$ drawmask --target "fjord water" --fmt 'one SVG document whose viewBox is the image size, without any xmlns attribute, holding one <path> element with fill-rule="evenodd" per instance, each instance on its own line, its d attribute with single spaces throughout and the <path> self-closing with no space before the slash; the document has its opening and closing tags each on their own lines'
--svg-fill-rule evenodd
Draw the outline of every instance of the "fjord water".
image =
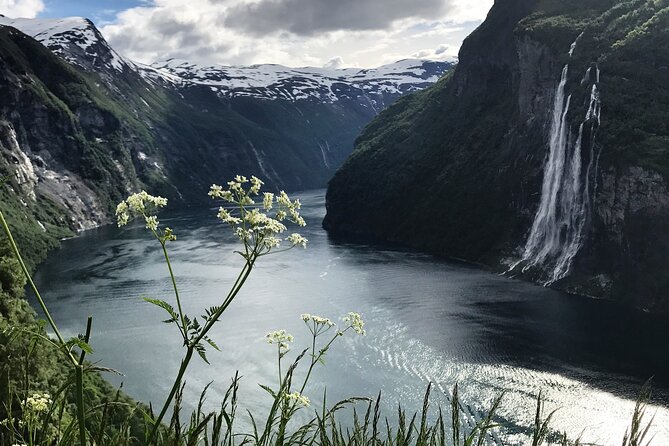
<svg viewBox="0 0 669 446">
<path fill-rule="evenodd" d="M 269 400 L 257 383 L 276 385 L 276 349 L 265 342 L 265 332 L 283 328 L 297 338 L 290 359 L 311 340 L 298 315 L 307 312 L 335 319 L 349 311 L 361 312 L 366 322 L 367 336 L 345 336 L 327 354 L 325 366 L 319 366 L 305 393 L 318 405 L 326 388 L 330 403 L 349 396 L 375 396 L 380 390 L 391 417 L 398 402 L 411 411 L 420 408 L 427 383 L 433 381 L 433 403 L 447 404 L 449 393 L 457 381 L 468 419 L 477 419 L 496 394 L 506 391 L 498 421 L 506 426 L 499 436 L 512 444 L 522 444 L 532 420 L 536 395 L 542 390 L 549 409 L 556 409 L 554 428 L 599 444 L 619 444 L 630 421 L 636 395 L 646 377 L 655 376 L 654 401 L 648 412 L 654 416 L 654 444 L 669 444 L 669 328 L 655 317 L 606 302 L 573 296 L 496 275 L 474 267 L 436 259 L 428 255 L 394 249 L 332 241 L 319 225 L 324 215 L 324 190 L 299 193 L 308 225 L 303 232 L 309 240 L 309 247 L 261 258 L 251 278 L 212 335 L 223 351 L 209 351 L 210 366 L 196 360 L 187 377 L 186 399 L 192 401 L 211 380 L 207 406 L 215 410 L 236 370 L 242 375 L 241 407 L 255 411 Z M 135 398 L 161 405 L 179 365 L 182 349 L 175 327 L 161 322 L 167 316 L 140 297 L 171 299 L 171 287 L 157 241 L 138 223 L 127 228 L 105 227 L 83 233 L 80 237 L 68 240 L 40 268 L 35 278 L 57 322 L 68 336 L 83 332 L 87 315 L 94 315 L 91 360 L 123 372 L 123 377 L 109 376 Z M 179 239 L 169 247 L 187 313 L 202 314 L 202 309 L 219 303 L 243 264 L 227 227 L 216 219 L 214 210 L 161 215 L 162 223 L 173 228 Z"/>
</svg>

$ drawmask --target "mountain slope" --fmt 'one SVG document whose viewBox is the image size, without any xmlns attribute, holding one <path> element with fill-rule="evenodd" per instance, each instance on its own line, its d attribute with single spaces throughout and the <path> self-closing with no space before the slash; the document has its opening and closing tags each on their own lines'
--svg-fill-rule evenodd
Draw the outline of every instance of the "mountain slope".
<svg viewBox="0 0 669 446">
<path fill-rule="evenodd" d="M 354 138 L 363 126 L 383 108 L 405 93 L 426 87 L 453 66 L 453 62 L 404 61 L 374 70 L 326 70 L 309 68 L 297 69 L 269 65 L 250 67 L 199 67 L 183 62 L 171 61 L 151 67 L 134 63 L 119 56 L 108 44 L 90 21 L 79 18 L 45 20 L 0 18 L 0 24 L 17 27 L 31 35 L 72 66 L 97 87 L 113 106 L 113 115 L 121 124 L 134 123 L 133 144 L 126 140 L 123 144 L 133 165 L 129 177 L 137 176 L 141 183 L 170 197 L 190 202 L 204 200 L 208 186 L 238 172 L 244 172 L 266 178 L 270 186 L 278 188 L 301 189 L 323 186 L 352 149 Z M 81 119 L 94 121 L 98 118 L 80 112 Z"/>
<path fill-rule="evenodd" d="M 669 7 L 668 1 L 616 1 L 498 0 L 482 25 L 463 42 L 456 71 L 425 91 L 401 99 L 368 125 L 356 142 L 356 149 L 329 184 L 325 226 L 333 235 L 378 238 L 491 265 L 500 271 L 577 292 L 627 300 L 638 306 L 659 311 L 668 311 L 669 227 L 664 223 L 669 212 L 667 181 L 669 162 Z"/>
</svg>

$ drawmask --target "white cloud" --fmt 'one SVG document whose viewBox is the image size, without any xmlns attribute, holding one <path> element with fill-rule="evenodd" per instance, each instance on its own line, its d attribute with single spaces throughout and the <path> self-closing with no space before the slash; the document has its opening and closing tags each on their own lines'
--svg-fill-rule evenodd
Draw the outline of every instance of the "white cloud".
<svg viewBox="0 0 669 446">
<path fill-rule="evenodd" d="M 32 18 L 36 17 L 38 13 L 44 10 L 44 4 L 42 0 L 0 0 L 0 14 L 13 18 Z"/>
<path fill-rule="evenodd" d="M 447 44 L 441 44 L 435 48 L 425 49 L 420 50 L 412 54 L 413 59 L 414 58 L 436 60 L 446 60 L 451 59 L 457 55 L 456 49 Z"/>
<path fill-rule="evenodd" d="M 410 18 L 428 18 L 455 10 L 451 0 L 413 0 L 409 2 L 405 0 L 338 0 L 334 2 L 330 0 L 261 0 L 247 3 L 243 2 L 229 8 L 225 21 L 225 25 L 256 35 L 264 35 L 281 30 L 301 35 L 312 35 L 316 33 L 339 30 L 367 30 L 386 29 L 395 21 Z"/>
<path fill-rule="evenodd" d="M 336 69 L 345 67 L 346 65 L 342 57 L 337 56 L 331 59 L 323 65 L 323 68 L 332 69 Z"/>
<path fill-rule="evenodd" d="M 346 20 L 348 12 L 337 10 L 339 2 L 320 0 L 313 2 L 303 18 L 307 23 L 301 23 L 281 8 L 298 3 L 306 8 L 303 0 L 175 0 L 151 0 L 137 7 L 120 12 L 115 19 L 101 28 L 104 35 L 119 52 L 132 59 L 147 63 L 168 58 L 179 58 L 202 64 L 234 64 L 277 63 L 292 66 L 322 66 L 332 62 L 333 56 L 340 54 L 346 56 L 346 63 L 338 61 L 339 66 L 376 66 L 426 51 L 427 57 L 440 59 L 455 55 L 462 41 L 481 21 L 492 4 L 492 0 L 421 0 L 416 10 L 405 0 L 347 0 L 358 15 L 368 15 L 351 22 Z M 436 50 L 443 45 L 449 50 L 437 54 Z M 385 5 L 389 10 L 380 15 Z M 329 15 L 327 8 L 335 8 Z"/>
<path fill-rule="evenodd" d="M 493 0 L 459 0 L 453 2 L 454 9 L 451 15 L 451 17 L 457 21 L 466 22 L 464 21 L 483 20 L 486 16 L 493 4 Z"/>
</svg>

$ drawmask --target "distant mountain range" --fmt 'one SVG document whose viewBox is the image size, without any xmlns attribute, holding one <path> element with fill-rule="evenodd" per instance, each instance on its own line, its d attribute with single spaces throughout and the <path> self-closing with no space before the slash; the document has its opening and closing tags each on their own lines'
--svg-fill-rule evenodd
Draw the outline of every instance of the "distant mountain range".
<svg viewBox="0 0 669 446">
<path fill-rule="evenodd" d="M 231 66 L 200 66 L 174 59 L 143 66 L 118 55 L 90 20 L 79 18 L 49 19 L 13 19 L 0 17 L 0 151 L 0 173 L 10 175 L 15 195 L 6 198 L 24 212 L 36 214 L 48 200 L 49 215 L 40 215 L 40 224 L 67 225 L 72 229 L 88 228 L 107 221 L 115 203 L 132 191 L 143 188 L 186 204 L 206 202 L 206 191 L 213 182 L 221 182 L 235 174 L 256 175 L 265 179 L 269 188 L 302 189 L 323 187 L 352 150 L 355 137 L 371 119 L 402 95 L 428 87 L 455 66 L 455 61 L 404 60 L 374 69 L 289 68 L 277 65 Z"/>
</svg>

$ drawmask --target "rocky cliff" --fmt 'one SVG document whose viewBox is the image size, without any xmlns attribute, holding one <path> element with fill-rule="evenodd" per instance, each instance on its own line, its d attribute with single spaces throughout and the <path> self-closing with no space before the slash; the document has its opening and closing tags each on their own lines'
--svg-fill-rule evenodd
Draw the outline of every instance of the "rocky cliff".
<svg viewBox="0 0 669 446">
<path fill-rule="evenodd" d="M 401 99 L 368 125 L 356 142 L 356 149 L 328 186 L 326 228 L 335 236 L 377 238 L 490 265 L 501 272 L 580 293 L 627 300 L 637 306 L 663 312 L 669 310 L 667 270 L 669 263 L 669 232 L 663 216 L 668 212 L 666 184 L 669 164 L 669 3 L 665 1 L 574 1 L 498 0 L 481 26 L 463 43 L 456 71 L 427 90 Z"/>
</svg>

